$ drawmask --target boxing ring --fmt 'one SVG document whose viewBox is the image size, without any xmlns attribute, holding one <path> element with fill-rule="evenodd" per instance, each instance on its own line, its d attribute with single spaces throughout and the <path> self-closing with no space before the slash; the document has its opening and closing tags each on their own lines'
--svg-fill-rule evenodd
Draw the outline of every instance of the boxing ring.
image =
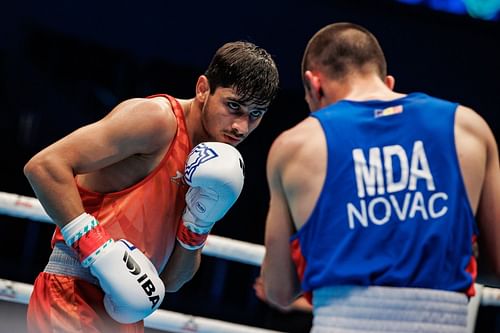
<svg viewBox="0 0 500 333">
<path fill-rule="evenodd" d="M 153 329 L 175 333 L 185 333 L 189 332 L 208 333 L 280 333 L 276 331 L 237 324 L 159 309 L 145 319 L 145 326 Z M 261 266 L 265 251 L 264 246 L 226 238 L 210 234 L 202 253 L 206 255 L 256 266 Z M 45 212 L 39 201 L 35 198 L 4 192 L 0 192 L 0 214 L 39 222 L 52 223 L 51 219 Z M 476 284 L 476 296 L 469 301 L 468 332 L 474 332 L 475 323 L 479 306 L 500 306 L 500 289 L 492 288 Z M 33 286 L 29 284 L 2 279 L 0 278 L 0 300 L 23 304 L 27 304 L 32 291 Z"/>
</svg>

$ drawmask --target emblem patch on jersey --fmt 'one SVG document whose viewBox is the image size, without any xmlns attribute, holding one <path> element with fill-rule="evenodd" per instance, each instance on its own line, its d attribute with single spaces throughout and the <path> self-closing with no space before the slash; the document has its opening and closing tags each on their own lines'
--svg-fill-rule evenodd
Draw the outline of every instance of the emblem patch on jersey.
<svg viewBox="0 0 500 333">
<path fill-rule="evenodd" d="M 398 106 L 394 106 L 383 109 L 375 109 L 374 112 L 374 116 L 375 118 L 393 115 L 398 114 L 403 112 L 403 106 L 401 105 L 396 105 Z"/>
<path fill-rule="evenodd" d="M 186 166 L 184 178 L 190 184 L 192 177 L 198 166 L 214 158 L 219 156 L 214 149 L 210 148 L 204 144 L 199 144 L 190 154 L 187 159 L 192 161 Z"/>
</svg>

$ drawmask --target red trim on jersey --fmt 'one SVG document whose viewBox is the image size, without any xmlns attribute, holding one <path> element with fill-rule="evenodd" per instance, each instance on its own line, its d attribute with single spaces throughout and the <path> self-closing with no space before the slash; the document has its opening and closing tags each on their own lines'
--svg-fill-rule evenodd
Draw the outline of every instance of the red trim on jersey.
<svg viewBox="0 0 500 333">
<path fill-rule="evenodd" d="M 307 264 L 304 257 L 303 257 L 300 246 L 299 239 L 297 238 L 291 242 L 290 247 L 292 260 L 295 264 L 297 273 L 300 280 L 302 281 Z M 303 295 L 307 301 L 311 304 L 312 304 L 312 293 L 309 291 L 303 293 Z"/>
<path fill-rule="evenodd" d="M 476 293 L 474 283 L 476 281 L 477 275 L 477 262 L 475 257 L 474 254 L 470 257 L 470 259 L 469 263 L 466 269 L 466 272 L 470 273 L 470 274 L 472 278 L 472 282 L 468 289 L 466 291 L 466 295 L 470 297 L 474 296 Z M 477 246 L 477 239 L 476 235 L 472 235 L 472 246 L 473 248 Z"/>
</svg>

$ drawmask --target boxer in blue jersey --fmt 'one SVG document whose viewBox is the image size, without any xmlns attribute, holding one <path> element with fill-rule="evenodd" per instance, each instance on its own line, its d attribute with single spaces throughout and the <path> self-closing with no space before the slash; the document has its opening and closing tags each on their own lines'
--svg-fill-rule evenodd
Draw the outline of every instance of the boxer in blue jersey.
<svg viewBox="0 0 500 333">
<path fill-rule="evenodd" d="M 266 254 L 262 269 L 266 295 L 271 304 L 284 308 L 302 293 L 312 301 L 314 318 L 312 332 L 466 332 L 468 298 L 473 295 L 477 268 L 473 249 L 479 235 L 495 272 L 500 272 L 500 236 L 500 179 L 498 151 L 493 133 L 485 121 L 472 109 L 421 93 L 402 94 L 393 91 L 395 79 L 387 75 L 385 57 L 375 37 L 363 27 L 348 23 L 338 23 L 324 27 L 311 38 L 304 53 L 302 71 L 306 99 L 312 115 L 279 136 L 272 145 L 268 156 L 267 173 L 271 197 L 265 236 Z"/>
</svg>

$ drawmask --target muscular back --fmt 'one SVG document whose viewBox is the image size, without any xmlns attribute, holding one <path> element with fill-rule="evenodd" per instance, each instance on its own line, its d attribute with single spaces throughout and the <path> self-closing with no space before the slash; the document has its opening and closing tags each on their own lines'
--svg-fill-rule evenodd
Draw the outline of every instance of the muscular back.
<svg viewBox="0 0 500 333">
<path fill-rule="evenodd" d="M 322 128 L 318 121 L 312 118 L 308 118 L 282 135 L 281 141 L 286 142 L 284 155 L 288 161 L 283 172 L 282 179 L 295 225 L 298 230 L 310 215 L 320 193 L 325 179 L 327 160 L 326 143 Z M 475 214 L 478 208 L 481 194 L 485 181 L 488 150 L 494 151 L 494 140 L 488 127 L 482 118 L 471 109 L 461 106 L 457 109 L 455 125 L 455 139 L 460 166 L 470 203 Z M 489 159 L 495 159 L 495 155 L 491 153 Z"/>
<path fill-rule="evenodd" d="M 475 111 L 459 105 L 455 117 L 455 142 L 460 169 L 471 208 L 477 220 L 481 235 L 496 266 L 500 265 L 498 254 L 500 250 L 495 245 L 495 238 L 500 237 L 500 206 L 498 202 L 500 195 L 500 176 L 498 162 L 498 152 L 493 134 L 486 123 Z M 280 151 L 281 161 L 279 165 L 282 170 L 281 184 L 288 204 L 289 213 L 296 230 L 300 229 L 310 216 L 316 204 L 325 181 L 327 164 L 327 153 L 325 137 L 321 125 L 316 119 L 309 117 L 295 127 L 282 134 L 276 143 L 275 151 Z"/>
</svg>

